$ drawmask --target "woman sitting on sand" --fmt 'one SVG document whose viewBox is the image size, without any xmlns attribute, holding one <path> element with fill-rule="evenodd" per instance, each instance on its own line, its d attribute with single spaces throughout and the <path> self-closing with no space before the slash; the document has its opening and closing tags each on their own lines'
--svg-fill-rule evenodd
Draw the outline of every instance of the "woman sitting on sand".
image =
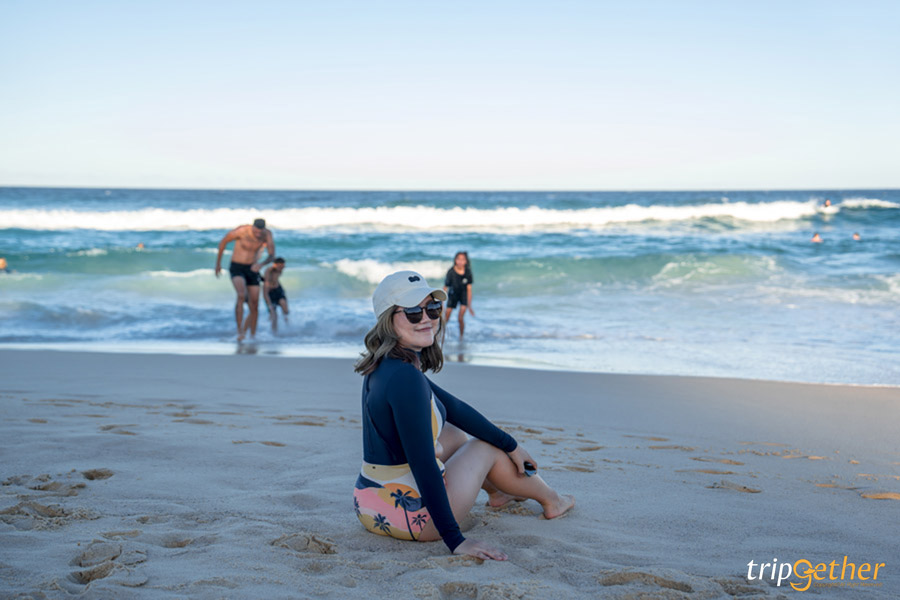
<svg viewBox="0 0 900 600">
<path fill-rule="evenodd" d="M 366 351 L 354 369 L 365 376 L 362 394 L 363 434 L 363 465 L 353 494 L 358 518 L 369 531 L 402 539 L 426 541 L 442 538 L 452 553 L 505 561 L 508 556 L 488 543 L 464 538 L 457 522 L 470 511 L 481 488 L 487 490 L 492 507 L 527 498 L 540 502 L 545 518 L 557 518 L 575 505 L 573 496 L 559 495 L 534 473 L 537 464 L 521 445 L 467 404 L 432 383 L 423 373 L 428 370 L 439 371 L 444 363 L 441 347 L 443 290 L 429 286 L 423 276 L 411 271 L 403 271 L 387 276 L 375 290 L 372 303 L 378 321 L 365 338 Z"/>
</svg>

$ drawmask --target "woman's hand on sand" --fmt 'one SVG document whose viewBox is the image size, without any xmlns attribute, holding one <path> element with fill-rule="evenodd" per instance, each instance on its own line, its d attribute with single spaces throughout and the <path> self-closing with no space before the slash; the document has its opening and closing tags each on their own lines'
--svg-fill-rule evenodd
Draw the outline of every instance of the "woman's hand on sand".
<svg viewBox="0 0 900 600">
<path fill-rule="evenodd" d="M 490 544 L 476 540 L 470 539 L 465 539 L 452 553 L 456 555 L 467 555 L 484 560 L 490 559 L 493 560 L 504 561 L 508 559 L 507 555 Z"/>
<path fill-rule="evenodd" d="M 510 459 L 515 465 L 519 474 L 524 476 L 525 471 L 524 462 L 529 461 L 537 470 L 538 464 L 524 448 L 520 443 L 515 450 L 507 454 Z"/>
</svg>

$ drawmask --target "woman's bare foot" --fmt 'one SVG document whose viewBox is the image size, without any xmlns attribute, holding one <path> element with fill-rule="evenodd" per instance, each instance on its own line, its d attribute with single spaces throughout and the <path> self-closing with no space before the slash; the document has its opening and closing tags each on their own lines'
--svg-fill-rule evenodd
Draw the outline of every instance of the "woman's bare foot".
<svg viewBox="0 0 900 600">
<path fill-rule="evenodd" d="M 512 502 L 521 502 L 527 499 L 526 498 L 507 494 L 498 490 L 492 493 L 489 493 L 489 500 L 485 505 L 494 508 L 500 508 Z"/>
<path fill-rule="evenodd" d="M 544 509 L 544 517 L 547 519 L 557 518 L 563 515 L 575 506 L 575 498 L 571 495 L 558 495 L 556 500 L 543 505 Z"/>
</svg>

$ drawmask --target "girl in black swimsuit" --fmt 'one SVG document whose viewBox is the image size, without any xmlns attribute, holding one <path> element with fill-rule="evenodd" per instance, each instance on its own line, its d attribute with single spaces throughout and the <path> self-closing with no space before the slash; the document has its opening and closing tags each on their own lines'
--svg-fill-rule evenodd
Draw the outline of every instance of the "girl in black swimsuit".
<svg viewBox="0 0 900 600">
<path fill-rule="evenodd" d="M 468 310 L 474 317 L 475 315 L 472 305 L 472 289 L 473 277 L 467 252 L 460 251 L 454 257 L 454 264 L 448 271 L 446 275 L 443 289 L 448 295 L 446 314 L 444 319 L 448 323 L 453 311 L 459 304 L 458 322 L 461 339 L 463 336 L 465 327 L 464 316 Z"/>
</svg>

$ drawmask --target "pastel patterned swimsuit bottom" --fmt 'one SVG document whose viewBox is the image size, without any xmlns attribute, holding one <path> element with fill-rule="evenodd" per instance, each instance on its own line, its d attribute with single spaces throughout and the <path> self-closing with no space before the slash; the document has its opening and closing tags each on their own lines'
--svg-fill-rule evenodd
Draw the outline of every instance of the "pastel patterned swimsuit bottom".
<svg viewBox="0 0 900 600">
<path fill-rule="evenodd" d="M 354 504 L 357 516 L 365 528 L 374 533 L 405 540 L 417 540 L 422 530 L 430 520 L 430 516 L 421 497 L 414 478 L 408 464 L 394 465 L 377 465 L 364 462 L 354 490 Z M 443 474 L 444 465 L 437 460 Z"/>
<path fill-rule="evenodd" d="M 419 491 L 417 484 L 408 464 L 390 465 L 377 465 L 363 461 L 361 471 L 355 485 L 354 494 L 354 505 L 357 516 L 366 529 L 374 533 L 405 540 L 417 540 L 419 535 L 431 518 Z M 444 423 L 432 394 L 431 403 L 431 421 L 430 425 L 433 441 L 436 445 Z M 445 469 L 435 450 L 435 459 L 443 476 Z"/>
</svg>

